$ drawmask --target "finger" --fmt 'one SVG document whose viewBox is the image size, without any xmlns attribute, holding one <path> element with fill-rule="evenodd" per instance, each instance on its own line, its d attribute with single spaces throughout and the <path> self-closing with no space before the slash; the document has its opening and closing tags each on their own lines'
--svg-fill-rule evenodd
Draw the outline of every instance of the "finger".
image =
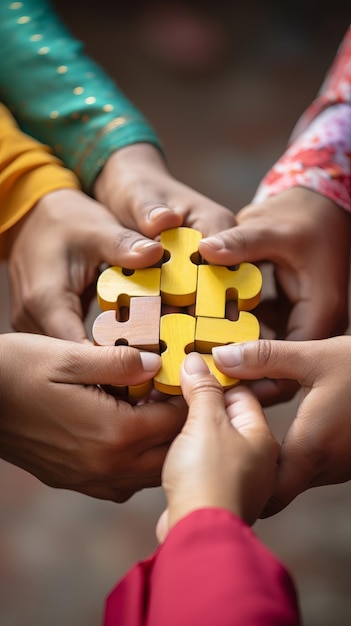
<svg viewBox="0 0 351 626">
<path fill-rule="evenodd" d="M 151 379 L 159 370 L 161 363 L 161 357 L 157 354 L 146 352 L 141 353 L 137 349 L 127 346 L 110 347 L 78 346 L 74 343 L 68 343 L 65 352 L 57 350 L 57 382 L 90 385 L 102 384 L 107 385 L 137 385 Z"/>
<path fill-rule="evenodd" d="M 224 373 L 232 377 L 252 380 L 266 377 L 301 381 L 307 376 L 313 366 L 319 342 L 308 342 L 269 340 L 263 339 L 255 341 L 216 347 L 212 349 L 213 356 L 216 366 Z"/>
<path fill-rule="evenodd" d="M 282 444 L 279 461 L 278 483 L 275 491 L 266 506 L 261 517 L 268 517 L 277 513 L 285 508 L 300 494 L 312 486 L 312 482 L 316 475 L 316 459 L 320 458 L 320 453 L 317 453 L 317 458 L 314 454 L 314 447 L 309 440 L 308 435 L 305 431 L 302 438 L 299 434 L 299 427 L 295 420 L 288 431 Z"/>
<path fill-rule="evenodd" d="M 208 237 L 224 230 L 232 229 L 236 224 L 236 219 L 234 213 L 220 205 L 201 195 L 192 206 L 190 211 L 184 216 L 184 225 L 198 230 L 202 233 L 204 237 Z"/>
<path fill-rule="evenodd" d="M 238 432 L 244 435 L 252 433 L 270 433 L 270 431 L 260 404 L 257 399 L 248 388 L 241 385 L 228 390 L 225 394 L 225 400 L 226 410 L 232 424 Z"/>
<path fill-rule="evenodd" d="M 162 258 L 163 252 L 163 247 L 159 241 L 155 241 L 144 236 L 139 232 L 122 227 L 114 219 L 112 229 L 110 223 L 108 228 L 103 224 L 103 228 L 97 229 L 93 236 L 90 236 L 87 240 L 88 245 L 93 258 L 97 258 L 100 265 L 103 262 L 112 265 L 119 265 L 131 269 L 136 269 L 146 267 L 155 264 Z"/>
<path fill-rule="evenodd" d="M 152 200 L 141 199 L 134 203 L 132 210 L 129 214 L 127 220 L 137 231 L 141 232 L 149 237 L 153 238 L 158 235 L 164 230 L 181 226 L 183 221 L 182 216 L 171 208 L 167 203 L 157 198 L 159 192 L 152 192 L 150 195 Z"/>
<path fill-rule="evenodd" d="M 184 397 L 189 407 L 188 419 L 201 419 L 219 417 L 222 413 L 228 422 L 225 412 L 225 404 L 223 390 L 218 381 L 209 370 L 206 363 L 199 354 L 194 352 L 187 355 L 182 364 L 181 373 L 181 386 Z"/>
<path fill-rule="evenodd" d="M 273 251 L 280 248 L 281 240 L 277 233 L 270 231 L 269 238 L 262 228 L 252 224 L 248 226 L 240 225 L 220 232 L 214 235 L 202 239 L 199 244 L 199 250 L 201 255 L 210 263 L 215 263 L 225 265 L 231 265 L 244 262 L 244 261 L 251 262 L 271 259 Z"/>
</svg>

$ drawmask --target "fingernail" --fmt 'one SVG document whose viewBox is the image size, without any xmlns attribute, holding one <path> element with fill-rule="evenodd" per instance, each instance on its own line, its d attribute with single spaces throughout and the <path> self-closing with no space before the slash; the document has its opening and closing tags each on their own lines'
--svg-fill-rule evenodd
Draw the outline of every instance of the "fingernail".
<svg viewBox="0 0 351 626">
<path fill-rule="evenodd" d="M 153 372 L 157 371 L 160 367 L 161 363 L 161 358 L 158 354 L 146 352 L 141 352 L 140 355 L 141 360 L 144 371 L 149 372 Z"/>
<path fill-rule="evenodd" d="M 157 220 L 158 218 L 164 214 L 174 213 L 173 212 L 170 208 L 166 207 L 156 207 L 152 209 L 151 209 L 149 213 L 148 214 L 148 220 L 152 222 L 153 221 Z"/>
<path fill-rule="evenodd" d="M 139 240 L 133 243 L 131 247 L 131 250 L 135 252 L 140 252 L 146 249 L 156 245 L 159 246 L 159 242 L 157 242 L 150 240 L 142 239 L 144 240 Z"/>
<path fill-rule="evenodd" d="M 225 367 L 229 368 L 239 366 L 242 360 L 242 352 L 240 347 L 232 344 L 228 345 L 220 346 L 212 348 L 212 353 L 215 358 L 216 363 Z"/>
<path fill-rule="evenodd" d="M 185 371 L 188 375 L 203 374 L 208 374 L 209 370 L 205 362 L 198 353 L 193 352 L 187 355 L 184 361 L 184 367 Z"/>
<path fill-rule="evenodd" d="M 213 236 L 211 237 L 203 238 L 200 243 L 204 243 L 209 246 L 217 250 L 223 249 L 225 247 L 221 238 L 217 236 Z"/>
</svg>

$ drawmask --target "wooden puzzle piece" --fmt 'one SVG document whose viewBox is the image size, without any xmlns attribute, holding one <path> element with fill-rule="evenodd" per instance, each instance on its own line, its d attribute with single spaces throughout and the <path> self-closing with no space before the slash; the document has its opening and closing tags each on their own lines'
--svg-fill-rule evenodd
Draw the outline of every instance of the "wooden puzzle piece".
<svg viewBox="0 0 351 626">
<path fill-rule="evenodd" d="M 239 313 L 239 318 L 235 321 L 225 319 L 202 317 L 197 318 L 195 334 L 195 350 L 203 354 L 210 354 L 213 347 L 226 344 L 255 340 L 259 338 L 260 331 L 258 319 L 252 314 L 244 311 Z"/>
<path fill-rule="evenodd" d="M 120 306 L 128 306 L 130 298 L 134 296 L 142 297 L 143 296 L 160 296 L 160 280 L 161 272 L 160 268 L 149 268 L 134 270 L 127 270 L 121 267 L 116 266 L 112 266 L 103 271 L 99 277 L 97 283 L 97 292 L 98 304 L 103 311 L 116 309 Z"/>
<path fill-rule="evenodd" d="M 92 332 L 95 345 L 103 346 L 129 345 L 140 349 L 159 353 L 160 349 L 159 332 L 161 309 L 161 296 L 153 297 L 138 297 L 130 298 L 129 317 L 125 322 L 117 320 L 118 309 L 104 311 L 97 317 L 93 325 Z M 126 386 L 110 385 L 106 389 L 110 394 L 133 403 L 145 396 L 153 388 L 153 380 L 137 385 Z"/>
<path fill-rule="evenodd" d="M 224 389 L 226 390 L 236 385 L 240 382 L 239 379 L 234 379 L 224 374 L 216 367 L 212 354 L 207 354 L 201 353 L 202 358 L 205 360 L 209 369 Z"/>
<path fill-rule="evenodd" d="M 154 387 L 158 390 L 166 394 L 177 395 L 181 394 L 180 381 L 180 369 L 186 353 L 194 350 L 195 327 L 196 321 L 194 317 L 189 315 L 175 313 L 162 316 L 160 322 L 160 333 L 161 349 L 165 348 L 161 355 L 162 364 L 161 368 L 154 378 Z"/>
<path fill-rule="evenodd" d="M 163 231 L 160 236 L 160 241 L 169 258 L 162 264 L 161 271 L 161 291 L 162 303 L 182 307 L 188 306 L 195 303 L 196 297 L 198 267 L 196 263 L 199 261 L 198 244 L 202 237 L 202 232 L 189 228 L 181 227 Z"/>
<path fill-rule="evenodd" d="M 259 269 L 255 265 L 248 263 L 242 263 L 235 269 L 231 269 L 223 266 L 201 265 L 198 268 L 198 282 L 196 298 L 196 306 L 195 315 L 202 317 L 225 318 L 226 302 L 232 299 L 237 299 L 238 311 L 249 310 L 255 307 L 259 303 L 262 284 L 262 275 Z"/>
<path fill-rule="evenodd" d="M 93 325 L 92 332 L 93 338 L 96 345 L 105 346 L 112 345 L 128 345 L 145 350 L 159 353 L 160 332 L 161 298 L 159 295 L 154 297 L 133 297 L 129 299 L 129 318 L 125 321 L 119 321 L 117 318 L 118 310 L 108 310 L 101 313 L 96 319 Z"/>
</svg>

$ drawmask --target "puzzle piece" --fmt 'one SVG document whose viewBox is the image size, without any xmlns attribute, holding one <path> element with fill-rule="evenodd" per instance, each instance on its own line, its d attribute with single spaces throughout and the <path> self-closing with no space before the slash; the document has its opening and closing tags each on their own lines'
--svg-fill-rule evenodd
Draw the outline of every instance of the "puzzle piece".
<svg viewBox="0 0 351 626">
<path fill-rule="evenodd" d="M 125 321 L 117 320 L 118 310 L 108 310 L 101 313 L 94 322 L 92 332 L 95 344 L 102 346 L 129 345 L 147 351 L 159 353 L 160 348 L 159 339 L 159 323 L 161 312 L 161 296 L 149 297 L 134 297 L 129 299 L 129 318 Z M 113 395 L 122 399 L 127 399 L 131 402 L 135 402 L 145 396 L 153 387 L 152 379 L 142 384 L 133 386 L 117 386 L 110 385 L 106 390 Z M 127 306 L 126 301 L 123 299 L 123 306 Z"/>
<path fill-rule="evenodd" d="M 195 334 L 195 350 L 202 354 L 210 354 L 213 347 L 228 344 L 258 339 L 260 331 L 258 320 L 254 315 L 244 311 L 239 313 L 239 318 L 235 321 L 224 319 L 201 317 L 197 318 Z"/>
<path fill-rule="evenodd" d="M 225 318 L 226 301 L 233 299 L 237 300 L 238 310 L 240 311 L 253 309 L 259 303 L 262 284 L 262 276 L 260 270 L 255 266 L 249 263 L 242 263 L 236 269 L 232 269 L 222 266 L 200 265 L 198 268 L 198 285 L 196 297 L 196 308 L 195 315 L 203 317 Z"/>
<path fill-rule="evenodd" d="M 194 229 L 182 227 L 167 230 L 162 232 L 160 236 L 160 241 L 169 259 L 163 263 L 161 270 L 161 291 L 162 303 L 182 307 L 188 306 L 195 303 L 196 298 L 198 265 L 199 260 L 198 245 L 202 237 L 202 233 Z"/>
<path fill-rule="evenodd" d="M 117 266 L 113 266 L 103 271 L 99 277 L 97 283 L 97 292 L 98 304 L 103 311 L 114 309 L 123 306 L 128 306 L 130 298 L 134 296 L 160 296 L 160 280 L 161 272 L 160 268 L 149 268 L 134 270 L 128 270 Z"/>
<path fill-rule="evenodd" d="M 104 311 L 95 321 L 93 328 L 94 342 L 99 345 L 111 345 L 126 344 L 143 349 L 161 352 L 162 365 L 153 382 L 155 388 L 168 394 L 180 394 L 180 367 L 186 353 L 196 350 L 202 354 L 210 369 L 225 389 L 237 384 L 238 380 L 227 377 L 216 368 L 211 353 L 211 347 L 259 338 L 259 323 L 255 316 L 247 312 L 258 304 L 262 285 L 261 270 L 249 263 L 244 263 L 233 269 L 221 266 L 199 265 L 198 244 L 203 235 L 197 230 L 182 227 L 162 232 L 160 237 L 165 253 L 161 267 L 136 270 L 126 270 L 120 267 L 112 267 L 102 272 L 97 285 L 97 292 L 100 308 Z M 142 385 L 126 387 L 114 387 L 116 395 L 125 397 L 127 393 L 130 400 L 137 400 L 150 390 L 151 381 Z M 162 316 L 161 303 L 182 307 L 196 303 L 194 317 L 179 312 Z M 226 302 L 235 299 L 238 304 L 239 315 L 236 321 L 226 319 Z M 120 320 L 120 313 L 126 307 L 129 311 L 128 321 Z"/>
<path fill-rule="evenodd" d="M 161 296 L 155 296 L 153 297 L 135 297 L 129 298 L 129 318 L 125 321 L 119 321 L 117 318 L 118 310 L 106 310 L 97 317 L 93 325 L 92 332 L 95 344 L 101 346 L 112 345 L 128 345 L 148 351 L 159 353 L 159 323 L 161 312 Z M 128 307 L 126 295 L 123 306 Z"/>
<path fill-rule="evenodd" d="M 162 316 L 160 320 L 160 336 L 161 346 L 164 350 L 161 355 L 162 360 L 162 364 L 161 368 L 154 378 L 154 385 L 156 389 L 162 392 L 173 395 L 177 395 L 181 394 L 180 383 L 180 369 L 182 361 L 184 360 L 185 354 L 194 350 L 194 344 L 196 320 L 193 316 L 175 313 Z"/>
</svg>

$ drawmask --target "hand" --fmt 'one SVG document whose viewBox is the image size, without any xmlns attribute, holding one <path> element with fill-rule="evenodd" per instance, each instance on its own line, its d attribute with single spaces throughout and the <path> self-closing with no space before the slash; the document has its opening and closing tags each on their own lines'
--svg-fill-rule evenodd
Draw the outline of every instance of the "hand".
<svg viewBox="0 0 351 626">
<path fill-rule="evenodd" d="M 110 157 L 96 181 L 94 188 L 94 196 L 110 210 L 125 227 L 133 229 L 151 238 L 158 236 L 165 229 L 183 226 L 190 227 L 198 230 L 206 236 L 235 225 L 235 218 L 232 212 L 176 180 L 169 172 L 159 150 L 150 144 L 136 144 L 118 150 Z"/>
<path fill-rule="evenodd" d="M 271 318 L 270 325 L 275 331 L 276 338 L 294 340 L 320 339 L 344 332 L 348 321 L 348 293 L 351 216 L 328 199 L 306 189 L 293 188 L 268 200 L 260 205 L 248 205 L 237 214 L 238 226 L 201 242 L 199 248 L 202 256 L 209 262 L 227 265 L 235 264 L 244 261 L 254 262 L 267 261 L 273 264 L 277 286 L 276 300 L 269 300 L 257 309 L 258 314 L 268 309 Z M 281 380 L 253 387 L 263 405 L 275 403 L 289 399 L 296 391 L 298 384 Z M 262 317 L 262 322 L 267 321 L 267 317 Z"/>
<path fill-rule="evenodd" d="M 216 507 L 227 508 L 251 524 L 256 520 L 275 488 L 277 475 L 277 461 L 279 446 L 270 431 L 258 402 L 247 388 L 240 386 L 230 390 L 225 393 L 198 353 L 191 353 L 185 359 L 181 372 L 182 391 L 189 407 L 188 417 L 182 432 L 173 443 L 167 455 L 162 474 L 162 483 L 167 496 L 168 511 L 160 520 L 157 531 L 159 540 L 163 540 L 169 529 L 179 520 L 195 509 L 206 507 Z"/>
<path fill-rule="evenodd" d="M 160 243 L 151 241 L 138 233 L 124 229 L 104 207 L 81 192 L 69 189 L 52 192 L 43 197 L 32 210 L 12 231 L 13 243 L 9 261 L 9 269 L 12 305 L 12 325 L 18 331 L 35 332 L 79 342 L 88 341 L 83 319 L 91 300 L 95 295 L 95 285 L 101 263 L 120 265 L 131 268 L 145 267 L 157 262 L 164 252 Z"/>
<path fill-rule="evenodd" d="M 344 482 L 351 479 L 351 457 L 350 453 L 351 427 L 350 417 L 351 395 L 350 379 L 351 337 L 343 336 L 318 341 L 296 342 L 262 340 L 222 347 L 214 348 L 213 354 L 217 366 L 229 375 L 249 380 L 264 377 L 280 379 L 298 380 L 302 387 L 302 396 L 296 416 L 284 437 L 280 452 L 278 486 L 264 513 L 265 517 L 276 513 L 285 507 L 299 494 L 311 487 Z"/>
<path fill-rule="evenodd" d="M 162 465 L 170 443 L 180 430 L 185 418 L 185 403 L 181 397 L 171 398 L 167 402 L 132 406 L 109 395 L 96 385 L 139 384 L 152 378 L 160 367 L 160 356 L 153 354 L 140 354 L 138 350 L 127 347 L 95 347 L 41 336 L 15 333 L 0 336 L 0 361 L 2 365 L 0 383 L 0 457 L 26 470 L 48 485 L 77 491 L 94 497 L 121 502 L 129 498 L 138 490 L 159 485 Z"/>
</svg>

